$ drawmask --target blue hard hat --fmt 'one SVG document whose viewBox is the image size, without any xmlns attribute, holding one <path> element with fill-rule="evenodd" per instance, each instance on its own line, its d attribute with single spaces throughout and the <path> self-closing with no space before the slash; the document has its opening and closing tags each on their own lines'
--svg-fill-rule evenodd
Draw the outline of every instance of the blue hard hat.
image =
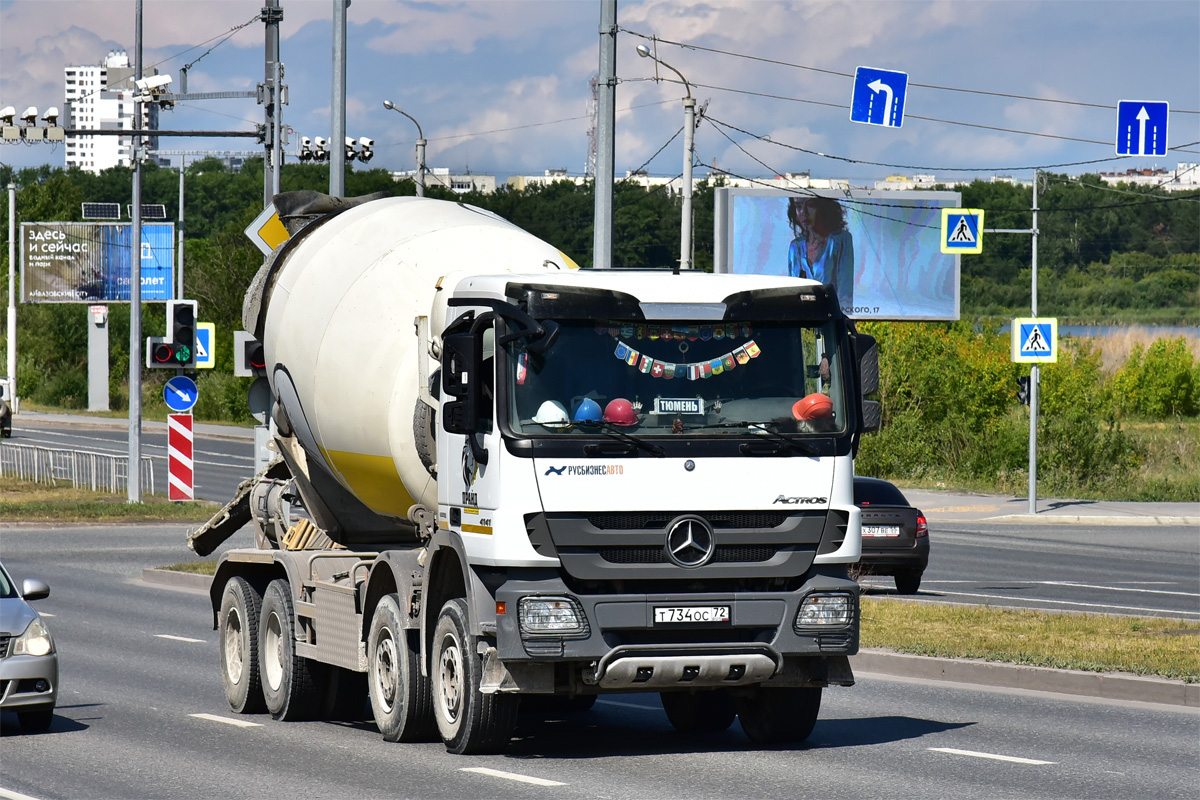
<svg viewBox="0 0 1200 800">
<path fill-rule="evenodd" d="M 590 398 L 584 398 L 579 403 L 572 416 L 573 422 L 580 423 L 594 423 L 599 422 L 602 418 L 602 412 L 598 403 Z"/>
</svg>

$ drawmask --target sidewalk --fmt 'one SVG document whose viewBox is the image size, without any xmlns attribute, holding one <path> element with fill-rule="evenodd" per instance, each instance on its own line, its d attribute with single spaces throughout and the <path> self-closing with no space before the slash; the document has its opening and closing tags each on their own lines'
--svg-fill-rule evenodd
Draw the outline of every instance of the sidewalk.
<svg viewBox="0 0 1200 800">
<path fill-rule="evenodd" d="M 1028 497 L 973 494 L 940 490 L 902 489 L 912 505 L 922 510 L 931 522 L 1046 523 L 1078 523 L 1094 525 L 1183 525 L 1200 526 L 1200 503 L 1164 502 L 1128 502 L 1037 498 L 1035 514 L 1030 514 Z"/>
</svg>

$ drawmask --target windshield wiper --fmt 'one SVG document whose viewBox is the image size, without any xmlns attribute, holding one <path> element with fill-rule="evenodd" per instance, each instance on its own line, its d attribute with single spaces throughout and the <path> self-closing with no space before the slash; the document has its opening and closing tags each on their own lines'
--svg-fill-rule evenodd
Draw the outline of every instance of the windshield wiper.
<svg viewBox="0 0 1200 800">
<path fill-rule="evenodd" d="M 644 450 L 656 457 L 662 457 L 665 452 L 661 447 L 649 443 L 644 440 L 619 430 L 610 423 L 604 421 L 595 431 L 609 437 Z M 605 455 L 600 445 L 590 444 L 585 446 L 584 451 L 586 455 Z M 624 454 L 630 454 L 634 451 L 627 449 Z M 618 453 L 610 453 L 615 455 Z"/>
<path fill-rule="evenodd" d="M 744 421 L 736 422 L 729 421 L 696 426 L 690 430 L 709 428 L 744 428 L 756 435 L 764 435 L 769 438 L 770 442 L 741 444 L 739 449 L 745 455 L 779 455 L 784 449 L 793 450 L 809 455 L 819 455 L 820 451 L 812 445 L 790 438 L 772 429 L 769 422 Z"/>
</svg>

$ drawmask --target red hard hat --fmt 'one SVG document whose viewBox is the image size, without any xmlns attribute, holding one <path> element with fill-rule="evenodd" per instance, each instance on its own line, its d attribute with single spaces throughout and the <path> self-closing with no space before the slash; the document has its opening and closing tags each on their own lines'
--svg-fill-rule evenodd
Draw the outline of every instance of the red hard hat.
<svg viewBox="0 0 1200 800">
<path fill-rule="evenodd" d="M 622 426 L 630 426 L 636 424 L 637 417 L 630 402 L 623 398 L 616 398 L 608 403 L 604 411 L 604 420 L 615 425 Z"/>
<path fill-rule="evenodd" d="M 828 419 L 833 417 L 833 404 L 829 397 L 820 393 L 814 393 L 806 396 L 795 403 L 792 408 L 793 417 L 798 420 L 805 420 Z"/>
</svg>

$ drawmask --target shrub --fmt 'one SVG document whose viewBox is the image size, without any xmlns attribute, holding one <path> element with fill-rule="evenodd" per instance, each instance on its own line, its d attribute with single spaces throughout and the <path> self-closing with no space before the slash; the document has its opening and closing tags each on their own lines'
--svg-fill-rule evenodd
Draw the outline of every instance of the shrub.
<svg viewBox="0 0 1200 800">
<path fill-rule="evenodd" d="M 1124 414 L 1137 415 L 1155 419 L 1163 419 L 1175 416 L 1196 416 L 1200 411 L 1200 388 L 1195 360 L 1184 337 L 1170 339 L 1157 339 L 1146 350 L 1139 345 L 1135 346 L 1128 360 L 1113 378 L 1114 397 L 1117 409 Z"/>
</svg>

